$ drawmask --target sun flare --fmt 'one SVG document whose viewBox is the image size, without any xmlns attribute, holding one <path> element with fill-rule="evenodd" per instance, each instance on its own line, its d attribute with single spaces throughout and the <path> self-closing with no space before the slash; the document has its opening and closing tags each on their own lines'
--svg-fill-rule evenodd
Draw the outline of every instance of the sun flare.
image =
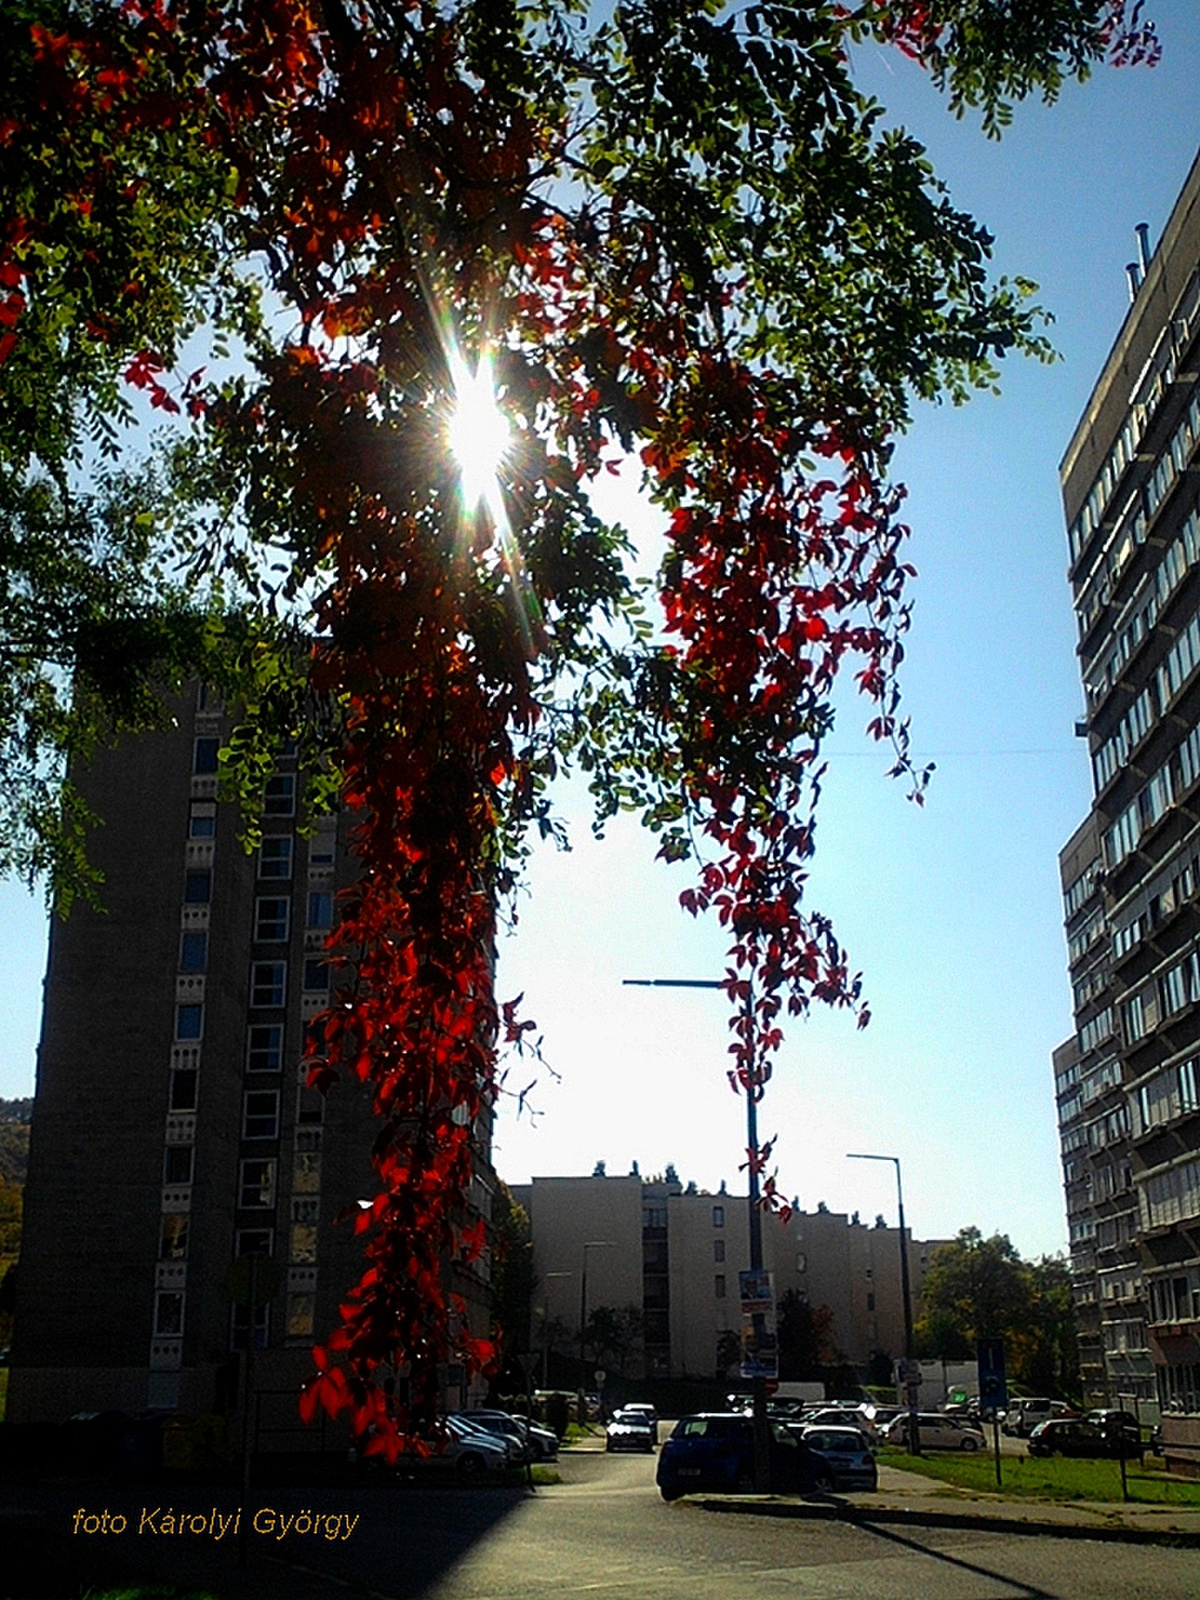
<svg viewBox="0 0 1200 1600">
<path fill-rule="evenodd" d="M 508 424 L 497 404 L 490 358 L 482 355 L 473 374 L 459 352 L 454 351 L 449 360 L 454 390 L 454 404 L 448 427 L 448 444 L 460 471 L 464 503 L 468 513 L 473 513 L 482 500 L 492 509 L 500 502 L 498 474 L 511 443 Z"/>
</svg>

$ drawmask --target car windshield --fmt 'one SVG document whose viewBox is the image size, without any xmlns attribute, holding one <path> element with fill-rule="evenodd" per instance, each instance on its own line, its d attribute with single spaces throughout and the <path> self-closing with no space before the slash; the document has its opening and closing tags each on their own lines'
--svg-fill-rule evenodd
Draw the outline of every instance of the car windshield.
<svg viewBox="0 0 1200 1600">
<path fill-rule="evenodd" d="M 864 1448 L 862 1440 L 849 1431 L 831 1431 L 806 1433 L 803 1442 L 811 1448 L 822 1451 L 861 1453 Z"/>
<path fill-rule="evenodd" d="M 676 1437 L 735 1437 L 745 1430 L 742 1418 L 696 1416 L 682 1419 L 676 1430 Z"/>
</svg>

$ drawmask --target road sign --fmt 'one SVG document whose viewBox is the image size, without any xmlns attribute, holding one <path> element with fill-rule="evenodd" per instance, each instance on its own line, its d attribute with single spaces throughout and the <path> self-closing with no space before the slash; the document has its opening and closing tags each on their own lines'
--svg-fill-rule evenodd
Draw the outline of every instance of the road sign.
<svg viewBox="0 0 1200 1600">
<path fill-rule="evenodd" d="M 607 1375 L 606 1370 L 598 1367 L 594 1372 L 594 1379 L 598 1386 L 603 1386 Z"/>
<path fill-rule="evenodd" d="M 979 1385 L 980 1410 L 993 1412 L 1007 1408 L 1008 1404 L 1004 1339 L 1000 1338 L 982 1338 L 977 1341 L 977 1354 Z"/>
</svg>

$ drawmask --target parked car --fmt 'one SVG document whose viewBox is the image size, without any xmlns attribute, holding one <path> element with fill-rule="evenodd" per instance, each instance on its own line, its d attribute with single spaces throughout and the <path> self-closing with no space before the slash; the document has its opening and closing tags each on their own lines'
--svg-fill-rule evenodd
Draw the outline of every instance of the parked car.
<svg viewBox="0 0 1200 1600">
<path fill-rule="evenodd" d="M 486 1445 L 503 1453 L 505 1467 L 523 1465 L 525 1458 L 525 1447 L 520 1439 L 509 1434 L 492 1433 L 478 1423 L 459 1414 L 451 1414 L 443 1419 L 449 1430 L 465 1449 L 471 1450 L 480 1445 Z M 466 1467 L 467 1472 L 473 1471 L 473 1467 Z"/>
<path fill-rule="evenodd" d="M 1135 1425 L 1116 1422 L 1107 1426 L 1082 1418 L 1049 1419 L 1038 1425 L 1029 1438 L 1028 1449 L 1030 1455 L 1044 1457 L 1055 1455 L 1096 1458 L 1111 1457 L 1141 1458 L 1143 1451 L 1139 1430 Z"/>
<path fill-rule="evenodd" d="M 660 1451 L 655 1477 L 663 1499 L 671 1501 L 691 1492 L 754 1493 L 754 1445 L 752 1420 L 741 1413 L 703 1413 L 682 1417 Z M 827 1493 L 833 1488 L 833 1473 L 826 1459 L 804 1444 L 784 1424 L 771 1424 L 770 1473 L 772 1493 Z"/>
<path fill-rule="evenodd" d="M 1028 1438 L 1035 1427 L 1053 1416 L 1053 1402 L 1047 1397 L 1024 1397 L 1011 1400 L 1001 1423 L 1002 1431 L 1007 1435 Z"/>
<path fill-rule="evenodd" d="M 921 1449 L 955 1449 L 968 1452 L 986 1448 L 986 1439 L 981 1429 L 963 1420 L 938 1413 L 919 1412 L 918 1417 L 919 1442 Z M 895 1418 L 886 1428 L 884 1438 L 889 1445 L 904 1446 L 908 1440 L 908 1416 L 906 1412 Z"/>
<path fill-rule="evenodd" d="M 1140 1433 L 1140 1425 L 1138 1417 L 1133 1413 L 1126 1410 L 1115 1408 L 1095 1408 L 1085 1413 L 1085 1420 L 1104 1426 L 1121 1425 Z"/>
<path fill-rule="evenodd" d="M 898 1406 L 876 1406 L 870 1420 L 877 1435 L 881 1434 L 884 1428 L 899 1415 L 907 1415 L 906 1409 Z"/>
<path fill-rule="evenodd" d="M 797 1432 L 802 1443 L 825 1459 L 831 1468 L 834 1490 L 876 1490 L 878 1486 L 878 1472 L 873 1452 L 858 1429 L 832 1426 L 799 1426 L 792 1424 L 790 1430 Z"/>
<path fill-rule="evenodd" d="M 553 1431 L 530 1423 L 526 1418 L 494 1409 L 477 1409 L 457 1414 L 469 1423 L 492 1435 L 514 1438 L 522 1445 L 522 1460 L 544 1461 L 557 1459 L 558 1440 Z"/>
<path fill-rule="evenodd" d="M 469 1412 L 454 1413 L 461 1421 L 497 1440 L 504 1445 L 513 1464 L 522 1465 L 529 1459 L 530 1453 L 527 1436 L 515 1419 L 506 1413 L 488 1410 L 476 1410 Z"/>
<path fill-rule="evenodd" d="M 801 1419 L 805 1425 L 825 1427 L 850 1427 L 858 1430 L 869 1443 L 874 1441 L 876 1433 L 875 1425 L 862 1410 L 846 1407 L 842 1408 L 826 1407 L 804 1413 Z"/>
<path fill-rule="evenodd" d="M 457 1415 L 449 1415 L 443 1419 L 445 1433 L 428 1438 L 429 1454 L 423 1456 L 414 1451 L 401 1456 L 400 1464 L 404 1470 L 423 1472 L 456 1471 L 466 1478 L 477 1478 L 489 1473 L 505 1472 L 514 1464 L 505 1440 L 470 1425 Z"/>
<path fill-rule="evenodd" d="M 648 1402 L 630 1402 L 620 1408 L 626 1412 L 644 1415 L 657 1430 L 658 1417 L 654 1405 Z"/>
<path fill-rule="evenodd" d="M 653 1453 L 656 1447 L 657 1423 L 645 1411 L 626 1408 L 616 1412 L 606 1428 L 606 1451 L 632 1450 Z"/>
</svg>

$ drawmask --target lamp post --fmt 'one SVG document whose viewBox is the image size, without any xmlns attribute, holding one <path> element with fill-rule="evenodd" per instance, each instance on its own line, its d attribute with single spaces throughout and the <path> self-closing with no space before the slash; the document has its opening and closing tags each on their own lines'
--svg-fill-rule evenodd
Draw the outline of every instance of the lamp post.
<svg viewBox="0 0 1200 1600">
<path fill-rule="evenodd" d="M 901 1282 L 904 1321 L 905 1389 L 908 1417 L 908 1443 L 910 1455 L 921 1455 L 916 1399 L 917 1385 L 909 1381 L 910 1364 L 913 1358 L 913 1322 L 908 1253 L 902 1190 L 900 1158 L 888 1155 L 864 1153 L 848 1153 L 847 1158 L 890 1162 L 895 1166 L 897 1184 Z"/>
<path fill-rule="evenodd" d="M 545 1290 L 543 1300 L 542 1341 L 542 1390 L 548 1389 L 548 1351 L 550 1294 L 549 1283 L 551 1279 L 568 1278 L 575 1275 L 573 1271 L 548 1272 L 544 1279 Z"/>
<path fill-rule="evenodd" d="M 749 1265 L 752 1272 L 759 1273 L 763 1267 L 762 1230 L 759 1177 L 754 1157 L 758 1149 L 757 1128 L 758 1085 L 756 1081 L 753 1033 L 753 994 L 748 988 L 745 1005 L 750 1071 L 750 1082 L 746 1091 L 747 1113 L 747 1146 L 749 1154 L 748 1203 Z M 763 1376 L 752 1377 L 755 1490 L 767 1494 L 770 1489 L 770 1426 L 766 1408 L 766 1381 Z M 718 990 L 728 989 L 727 982 L 720 980 L 658 979 L 624 979 L 623 985 Z M 765 1322 L 765 1314 L 759 1312 L 751 1314 L 755 1331 L 761 1331 Z"/>
<path fill-rule="evenodd" d="M 586 1394 L 585 1349 L 587 1306 L 587 1251 L 593 1248 L 609 1248 L 616 1247 L 616 1241 L 587 1241 L 583 1246 L 580 1300 L 579 1346 L 580 1380 L 578 1399 L 578 1420 L 581 1426 L 586 1420 Z"/>
</svg>

